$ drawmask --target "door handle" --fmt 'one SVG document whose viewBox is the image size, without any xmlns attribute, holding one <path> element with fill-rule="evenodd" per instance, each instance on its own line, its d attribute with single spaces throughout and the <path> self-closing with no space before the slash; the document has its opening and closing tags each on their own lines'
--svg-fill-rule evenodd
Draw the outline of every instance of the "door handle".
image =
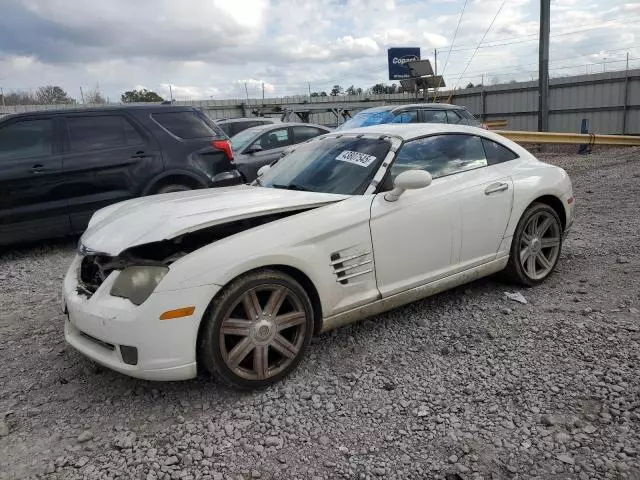
<svg viewBox="0 0 640 480">
<path fill-rule="evenodd" d="M 509 186 L 507 183 L 500 182 L 489 185 L 484 191 L 485 195 L 489 195 L 494 193 L 498 193 L 507 190 Z"/>
<path fill-rule="evenodd" d="M 37 165 L 33 165 L 30 170 L 31 174 L 39 174 L 44 173 L 47 169 L 41 164 L 35 164 Z"/>
<path fill-rule="evenodd" d="M 139 151 L 129 157 L 133 159 L 141 158 L 145 158 L 149 156 L 149 155 L 142 151 Z"/>
</svg>

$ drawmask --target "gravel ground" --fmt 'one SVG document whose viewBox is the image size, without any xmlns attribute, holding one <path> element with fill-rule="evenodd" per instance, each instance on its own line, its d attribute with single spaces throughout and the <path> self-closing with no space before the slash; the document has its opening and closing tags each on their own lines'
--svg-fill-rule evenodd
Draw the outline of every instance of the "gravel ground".
<svg viewBox="0 0 640 480">
<path fill-rule="evenodd" d="M 640 173 L 640 150 L 607 151 L 586 157 L 545 157 L 571 173 L 577 198 L 578 220 L 565 245 L 557 271 L 543 286 L 518 291 L 492 277 L 316 338 L 300 368 L 283 383 L 261 392 L 240 394 L 203 380 L 175 383 L 153 383 L 135 380 L 99 368 L 64 345 L 59 300 L 61 280 L 73 250 L 73 241 L 19 248 L 0 255 L 0 478 L 280 479 L 369 478 L 428 479 L 523 478 L 558 479 L 640 478 Z M 528 301 L 524 305 L 505 296 L 519 291 Z"/>
</svg>

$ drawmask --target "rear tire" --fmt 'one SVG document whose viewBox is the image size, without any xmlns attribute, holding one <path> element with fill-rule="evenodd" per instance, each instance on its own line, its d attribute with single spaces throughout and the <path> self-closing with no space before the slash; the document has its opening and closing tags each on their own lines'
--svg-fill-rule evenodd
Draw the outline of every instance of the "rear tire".
<svg viewBox="0 0 640 480">
<path fill-rule="evenodd" d="M 205 315 L 204 322 L 198 344 L 198 358 L 204 369 L 217 379 L 228 385 L 245 390 L 265 387 L 278 382 L 292 372 L 301 361 L 310 343 L 314 325 L 314 312 L 310 298 L 304 289 L 295 279 L 277 270 L 264 269 L 241 276 L 230 284 L 214 299 Z"/>
<path fill-rule="evenodd" d="M 175 184 L 170 184 L 162 187 L 158 189 L 155 193 L 158 194 L 170 193 L 183 191 L 187 191 L 192 190 L 192 187 L 186 186 L 187 185 Z"/>
<path fill-rule="evenodd" d="M 562 245 L 562 237 L 563 231 L 560 219 L 554 209 L 543 203 L 532 203 L 523 214 L 515 230 L 511 245 L 509 261 L 504 271 L 505 277 L 510 281 L 526 287 L 530 287 L 540 284 L 554 271 L 560 256 Z"/>
</svg>

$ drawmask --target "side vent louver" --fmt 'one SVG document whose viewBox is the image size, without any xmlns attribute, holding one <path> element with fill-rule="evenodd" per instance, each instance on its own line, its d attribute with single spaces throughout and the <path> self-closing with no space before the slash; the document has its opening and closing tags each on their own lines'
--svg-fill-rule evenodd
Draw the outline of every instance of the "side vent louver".
<svg viewBox="0 0 640 480">
<path fill-rule="evenodd" d="M 339 284 L 345 285 L 358 280 L 358 277 L 373 273 L 373 262 L 370 250 L 352 248 L 347 249 L 332 253 L 330 257 L 330 263 Z"/>
</svg>

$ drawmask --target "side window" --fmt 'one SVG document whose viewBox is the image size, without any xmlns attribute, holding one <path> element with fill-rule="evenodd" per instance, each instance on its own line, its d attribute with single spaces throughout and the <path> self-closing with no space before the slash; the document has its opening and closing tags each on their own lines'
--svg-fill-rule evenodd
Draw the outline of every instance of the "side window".
<svg viewBox="0 0 640 480">
<path fill-rule="evenodd" d="M 47 119 L 38 119 L 36 120 L 23 120 L 0 127 L 0 160 L 27 158 L 46 155 L 51 155 L 53 152 L 53 124 L 51 120 Z"/>
<path fill-rule="evenodd" d="M 463 124 L 467 124 L 468 122 L 463 119 L 456 111 L 451 110 L 446 112 L 449 124 L 457 124 L 461 123 Z"/>
<path fill-rule="evenodd" d="M 412 111 L 408 111 L 399 113 L 394 116 L 391 123 L 418 123 L 418 113 L 416 109 Z"/>
<path fill-rule="evenodd" d="M 422 117 L 422 123 L 448 123 L 447 118 L 446 112 L 442 110 L 437 110 L 425 109 L 421 111 Z"/>
<path fill-rule="evenodd" d="M 89 116 L 67 117 L 67 126 L 69 135 L 70 151 L 87 151 L 119 147 L 129 145 L 138 145 L 145 142 L 132 125 L 124 117 L 117 115 L 106 115 L 102 116 Z"/>
<path fill-rule="evenodd" d="M 288 128 L 284 128 L 279 130 L 273 130 L 264 134 L 260 137 L 256 143 L 260 145 L 263 150 L 269 150 L 286 146 L 290 144 L 289 132 Z"/>
<path fill-rule="evenodd" d="M 435 178 L 441 177 L 487 166 L 487 164 L 481 139 L 475 136 L 460 134 L 452 134 L 450 135 L 440 135 L 423 138 L 406 143 L 399 151 L 395 161 L 390 170 L 390 175 L 392 180 L 401 173 L 407 170 L 427 170 Z"/>
<path fill-rule="evenodd" d="M 489 165 L 493 165 L 515 159 L 519 157 L 513 152 L 509 149 L 493 141 L 483 138 L 482 142 L 485 152 L 486 157 Z"/>
<path fill-rule="evenodd" d="M 300 143 L 323 134 L 324 132 L 316 128 L 307 126 L 299 126 L 293 127 L 294 143 Z"/>
<path fill-rule="evenodd" d="M 223 131 L 227 136 L 231 136 L 231 124 L 227 124 L 219 124 L 218 125 Z"/>
<path fill-rule="evenodd" d="M 211 128 L 202 116 L 193 111 L 180 111 L 178 112 L 169 112 L 153 113 L 152 118 L 164 128 L 177 137 L 183 139 L 192 139 L 210 137 L 214 137 L 219 134 L 215 130 L 217 127 L 211 121 Z"/>
</svg>

